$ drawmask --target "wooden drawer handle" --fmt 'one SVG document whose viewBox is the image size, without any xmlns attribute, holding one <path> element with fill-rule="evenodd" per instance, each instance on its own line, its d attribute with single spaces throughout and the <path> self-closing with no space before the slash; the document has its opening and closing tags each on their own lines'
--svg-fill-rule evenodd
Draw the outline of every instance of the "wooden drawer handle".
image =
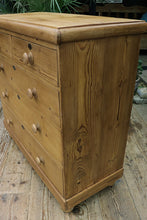
<svg viewBox="0 0 147 220">
<path fill-rule="evenodd" d="M 27 53 L 24 53 L 23 56 L 23 62 L 24 64 L 28 64 L 28 57 Z"/>
<path fill-rule="evenodd" d="M 40 165 L 41 161 L 39 157 L 37 157 L 35 158 L 35 159 L 38 165 L 39 163 Z"/>
<path fill-rule="evenodd" d="M 28 55 L 28 59 L 30 64 L 33 65 L 34 63 L 34 58 L 32 52 L 29 52 Z"/>
<path fill-rule="evenodd" d="M 37 124 L 32 124 L 32 129 L 34 133 L 37 133 L 37 131 L 40 131 L 40 126 L 37 122 Z"/>
<path fill-rule="evenodd" d="M 8 125 L 12 125 L 13 123 L 14 122 L 10 119 L 6 119 L 8 120 L 6 121 Z"/>
<path fill-rule="evenodd" d="M 37 157 L 35 159 L 37 163 L 38 164 L 42 164 L 40 163 L 44 164 L 44 162 L 41 158 Z"/>
<path fill-rule="evenodd" d="M 3 90 L 2 95 L 3 98 L 8 98 L 8 92 L 4 92 Z"/>
<path fill-rule="evenodd" d="M 29 88 L 28 87 L 27 93 L 29 98 L 34 98 L 32 97 L 37 98 L 37 92 L 36 88 L 31 89 Z"/>
<path fill-rule="evenodd" d="M 29 64 L 33 65 L 34 63 L 34 58 L 32 52 L 29 52 L 27 55 L 26 51 L 23 55 L 23 62 L 25 65 Z"/>
<path fill-rule="evenodd" d="M 2 63 L 0 66 L 0 72 L 4 72 L 4 65 Z"/>
</svg>

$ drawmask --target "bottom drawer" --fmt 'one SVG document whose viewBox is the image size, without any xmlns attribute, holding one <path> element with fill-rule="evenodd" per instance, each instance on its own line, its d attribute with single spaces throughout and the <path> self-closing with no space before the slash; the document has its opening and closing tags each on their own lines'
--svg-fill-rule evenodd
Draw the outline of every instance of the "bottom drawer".
<svg viewBox="0 0 147 220">
<path fill-rule="evenodd" d="M 42 147 L 32 136 L 26 129 L 23 124 L 22 124 L 18 121 L 14 115 L 8 108 L 8 107 L 3 104 L 4 116 L 5 117 L 4 122 L 6 127 L 10 134 L 17 143 L 20 143 L 19 148 L 23 151 L 27 151 L 25 152 L 29 155 L 29 159 L 30 163 L 33 162 L 34 165 L 35 163 L 35 170 L 41 169 L 42 172 L 62 195 L 63 195 L 63 178 L 62 176 L 63 168 L 54 161 L 50 156 Z"/>
</svg>

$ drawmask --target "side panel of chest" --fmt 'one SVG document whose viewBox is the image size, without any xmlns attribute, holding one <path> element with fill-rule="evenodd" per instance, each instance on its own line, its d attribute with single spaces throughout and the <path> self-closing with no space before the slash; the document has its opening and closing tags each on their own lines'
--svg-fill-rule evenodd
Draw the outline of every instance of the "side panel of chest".
<svg viewBox="0 0 147 220">
<path fill-rule="evenodd" d="M 139 48 L 140 36 L 123 36 L 121 37 L 114 37 L 102 39 L 69 43 L 64 44 L 59 47 L 61 87 L 61 99 L 63 122 L 63 135 L 65 168 L 65 197 L 72 201 L 72 196 L 74 201 L 80 200 L 80 196 L 85 198 L 93 192 L 87 189 L 110 175 L 122 169 L 128 129 L 135 81 Z"/>
</svg>

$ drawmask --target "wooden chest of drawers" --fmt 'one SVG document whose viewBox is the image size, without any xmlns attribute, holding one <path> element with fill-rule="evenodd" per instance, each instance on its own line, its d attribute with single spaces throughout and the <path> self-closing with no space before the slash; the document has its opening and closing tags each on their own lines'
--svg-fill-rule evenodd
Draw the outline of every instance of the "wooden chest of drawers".
<svg viewBox="0 0 147 220">
<path fill-rule="evenodd" d="M 0 15 L 0 91 L 5 118 L 4 123 L 11 136 L 49 189 L 54 195 L 61 205 L 64 211 L 70 211 L 74 206 L 100 190 L 114 183 L 123 173 L 123 162 L 128 130 L 137 65 L 139 49 L 140 36 L 147 28 L 144 22 L 135 20 L 121 19 L 76 15 L 45 13 L 33 13 L 31 14 L 5 15 Z"/>
</svg>

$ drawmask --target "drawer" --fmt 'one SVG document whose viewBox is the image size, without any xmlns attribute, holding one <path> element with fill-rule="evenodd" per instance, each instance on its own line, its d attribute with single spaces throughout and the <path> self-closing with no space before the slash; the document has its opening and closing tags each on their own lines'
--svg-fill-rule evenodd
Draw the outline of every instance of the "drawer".
<svg viewBox="0 0 147 220">
<path fill-rule="evenodd" d="M 0 56 L 0 65 L 2 65 L 4 69 L 0 71 L 0 85 L 2 81 L 5 84 L 9 83 L 12 87 L 12 88 L 16 90 L 19 96 L 20 91 L 23 95 L 23 101 L 26 105 L 32 107 L 30 108 L 34 108 L 40 112 L 42 112 L 48 121 L 53 123 L 56 128 L 60 128 L 60 120 L 59 115 L 60 117 L 59 104 L 59 93 L 58 89 L 52 86 L 44 81 L 39 74 L 35 74 L 22 69 L 16 63 L 15 67 L 11 62 L 9 64 L 5 59 Z"/>
<path fill-rule="evenodd" d="M 32 72 L 38 72 L 41 74 L 47 75 L 50 79 L 50 82 L 56 85 L 57 85 L 57 53 L 55 49 L 52 49 L 39 45 L 27 41 L 16 37 L 12 37 L 12 56 L 14 60 L 14 62 L 17 61 L 23 68 L 28 70 Z"/>
<path fill-rule="evenodd" d="M 27 93 L 23 93 L 19 90 L 15 90 L 6 80 L 3 80 L 0 87 L 0 93 L 2 97 L 2 104 L 7 105 L 14 112 L 18 119 L 27 129 L 32 135 L 46 150 L 55 160 L 60 162 L 61 164 L 62 162 L 62 138 L 60 129 L 57 129 L 52 122 L 47 118 L 47 114 L 43 112 L 39 111 L 39 109 L 30 104 L 31 101 L 29 97 L 28 99 Z"/>
<path fill-rule="evenodd" d="M 0 54 L 7 56 L 11 56 L 11 36 L 7 34 L 5 34 L 0 31 Z"/>
<path fill-rule="evenodd" d="M 6 127 L 10 134 L 15 139 L 13 140 L 17 139 L 20 143 L 19 147 L 23 152 L 25 148 L 25 150 L 29 155 L 29 160 L 33 161 L 34 164 L 36 169 L 41 169 L 41 170 L 61 193 L 63 192 L 62 181 L 63 183 L 62 177 L 63 179 L 62 174 L 63 170 L 62 166 L 54 161 L 53 157 L 46 152 L 39 143 L 37 143 L 35 139 L 32 136 L 27 130 L 25 126 L 20 123 L 14 114 L 10 111 L 6 105 L 3 105 L 4 110 L 5 124 Z"/>
</svg>

